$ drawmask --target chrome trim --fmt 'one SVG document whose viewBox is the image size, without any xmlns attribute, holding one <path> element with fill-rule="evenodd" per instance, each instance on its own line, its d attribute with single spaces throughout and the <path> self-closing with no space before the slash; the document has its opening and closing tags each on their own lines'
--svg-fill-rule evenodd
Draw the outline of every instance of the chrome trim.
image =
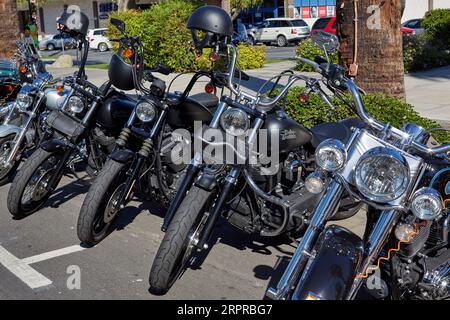
<svg viewBox="0 0 450 320">
<path fill-rule="evenodd" d="M 318 204 L 307 229 L 282 277 L 278 283 L 276 288 L 269 288 L 266 293 L 269 298 L 276 299 L 288 299 L 292 293 L 296 285 L 302 270 L 308 260 L 309 252 L 314 245 L 321 231 L 324 227 L 326 222 L 335 214 L 344 189 L 339 181 L 333 180 L 329 185 L 324 195 Z"/>
</svg>

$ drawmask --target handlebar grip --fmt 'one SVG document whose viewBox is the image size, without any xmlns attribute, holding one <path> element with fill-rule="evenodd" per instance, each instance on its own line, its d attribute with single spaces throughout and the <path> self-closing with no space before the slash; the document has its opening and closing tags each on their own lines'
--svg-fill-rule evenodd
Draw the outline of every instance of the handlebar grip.
<svg viewBox="0 0 450 320">
<path fill-rule="evenodd" d="M 320 68 L 319 64 L 313 61 L 306 58 L 301 57 L 297 57 L 297 59 L 304 63 L 305 63 L 311 66 L 316 72 L 321 73 L 322 73 Z"/>
</svg>

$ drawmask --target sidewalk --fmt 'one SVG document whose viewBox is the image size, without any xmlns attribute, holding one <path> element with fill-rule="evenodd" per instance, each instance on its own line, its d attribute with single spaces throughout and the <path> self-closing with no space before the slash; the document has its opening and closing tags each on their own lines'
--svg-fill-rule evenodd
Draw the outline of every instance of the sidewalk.
<svg viewBox="0 0 450 320">
<path fill-rule="evenodd" d="M 413 73 L 405 75 L 405 83 L 407 100 L 422 116 L 436 120 L 440 122 L 450 122 L 450 67 L 444 67 L 435 69 L 429 71 Z M 260 69 L 257 69 L 245 71 L 251 76 L 251 81 L 243 81 L 241 85 L 253 93 L 257 90 L 269 79 L 283 71 L 294 67 L 296 62 L 289 61 L 269 64 Z M 100 85 L 107 80 L 107 70 L 95 69 L 85 69 L 89 79 L 95 84 Z M 183 91 L 187 83 L 192 75 L 186 74 L 177 78 L 170 89 L 170 91 Z M 73 74 L 78 68 L 70 68 L 58 69 L 48 68 L 48 71 L 52 73 L 55 77 Z M 207 82 L 207 78 L 203 78 L 194 88 L 192 93 L 203 92 L 204 86 Z M 172 74 L 168 76 L 157 75 L 169 85 L 170 81 L 178 74 Z M 316 73 L 305 73 L 310 76 L 320 76 Z"/>
</svg>

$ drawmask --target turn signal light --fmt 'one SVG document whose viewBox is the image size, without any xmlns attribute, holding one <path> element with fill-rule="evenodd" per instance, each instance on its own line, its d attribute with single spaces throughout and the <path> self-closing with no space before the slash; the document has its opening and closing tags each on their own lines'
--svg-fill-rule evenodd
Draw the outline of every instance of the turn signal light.
<svg viewBox="0 0 450 320">
<path fill-rule="evenodd" d="M 63 90 L 63 86 L 61 85 L 57 85 L 56 88 L 57 93 L 60 94 L 61 94 Z"/>
<path fill-rule="evenodd" d="M 9 93 L 13 92 L 14 88 L 12 85 L 6 85 L 6 89 Z"/>
<path fill-rule="evenodd" d="M 209 83 L 205 85 L 205 92 L 210 94 L 214 92 L 215 88 L 211 83 Z"/>
<path fill-rule="evenodd" d="M 305 93 L 303 93 L 299 95 L 299 99 L 300 103 L 305 104 L 309 102 L 309 95 Z"/>
<path fill-rule="evenodd" d="M 132 49 L 128 48 L 126 48 L 123 53 L 123 56 L 126 58 L 130 59 L 132 58 L 134 53 Z"/>
<path fill-rule="evenodd" d="M 20 72 L 20 73 L 24 74 L 28 72 L 28 68 L 25 66 L 20 66 L 19 70 Z"/>
<path fill-rule="evenodd" d="M 213 51 L 209 54 L 209 59 L 210 61 L 215 62 L 219 60 L 219 56 L 218 53 L 217 53 Z"/>
</svg>

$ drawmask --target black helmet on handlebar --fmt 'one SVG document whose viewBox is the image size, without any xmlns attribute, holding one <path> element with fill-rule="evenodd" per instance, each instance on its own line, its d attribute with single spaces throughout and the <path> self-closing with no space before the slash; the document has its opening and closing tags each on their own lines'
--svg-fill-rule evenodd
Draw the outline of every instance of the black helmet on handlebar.
<svg viewBox="0 0 450 320">
<path fill-rule="evenodd" d="M 224 47 L 231 39 L 233 35 L 233 24 L 230 15 L 223 9 L 217 6 L 210 5 L 206 5 L 195 10 L 191 15 L 187 23 L 187 26 L 191 31 L 194 43 L 197 53 L 201 54 L 203 48 L 211 48 L 217 46 Z"/>
<path fill-rule="evenodd" d="M 88 31 L 89 23 L 89 19 L 86 14 L 77 9 L 73 9 L 70 11 L 65 10 L 61 16 L 57 21 L 58 24 L 62 26 L 61 32 L 67 32 L 71 37 L 76 38 L 85 39 Z"/>
</svg>

